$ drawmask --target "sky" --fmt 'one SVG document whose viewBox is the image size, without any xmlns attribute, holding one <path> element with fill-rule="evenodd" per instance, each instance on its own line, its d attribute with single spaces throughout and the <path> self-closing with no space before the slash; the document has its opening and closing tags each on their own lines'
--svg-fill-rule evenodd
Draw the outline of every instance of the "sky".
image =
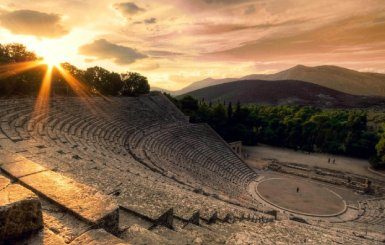
<svg viewBox="0 0 385 245">
<path fill-rule="evenodd" d="M 83 69 L 97 65 L 116 72 L 138 72 L 148 77 L 150 85 L 171 90 L 178 90 L 193 82 L 207 78 L 241 77 L 245 75 L 261 73 L 273 73 L 300 64 L 311 66 L 322 65 L 337 65 L 361 71 L 385 72 L 385 0 L 348 0 L 344 1 L 328 0 L 142 0 L 131 1 L 100 0 L 0 0 L 0 43 L 22 43 L 40 56 L 53 58 L 62 62 L 69 62 Z"/>
</svg>

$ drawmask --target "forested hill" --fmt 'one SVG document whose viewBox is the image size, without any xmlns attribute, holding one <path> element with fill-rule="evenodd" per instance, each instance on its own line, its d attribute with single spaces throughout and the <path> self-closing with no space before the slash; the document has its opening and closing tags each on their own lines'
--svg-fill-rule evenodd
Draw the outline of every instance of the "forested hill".
<svg viewBox="0 0 385 245">
<path fill-rule="evenodd" d="M 190 117 L 191 122 L 198 123 L 207 123 L 217 131 L 223 138 L 229 142 L 241 140 L 245 145 L 256 145 L 258 142 L 281 147 L 286 147 L 301 150 L 344 155 L 369 159 L 372 165 L 377 168 L 385 168 L 385 120 L 385 112 L 365 109 L 324 109 L 307 106 L 297 106 L 283 105 L 279 106 L 267 105 L 242 105 L 238 103 L 234 104 L 229 102 L 211 103 L 188 96 L 178 99 L 167 95 L 184 113 Z"/>
<path fill-rule="evenodd" d="M 358 96 L 341 92 L 315 84 L 301 81 L 289 80 L 272 81 L 256 80 L 245 80 L 221 84 L 204 88 L 187 93 L 187 94 L 199 99 L 213 102 L 220 101 L 226 101 L 246 103 L 252 103 L 276 105 L 288 104 L 303 105 L 308 105 L 320 107 L 340 107 L 347 108 L 356 107 L 385 106 L 385 97 Z"/>
</svg>

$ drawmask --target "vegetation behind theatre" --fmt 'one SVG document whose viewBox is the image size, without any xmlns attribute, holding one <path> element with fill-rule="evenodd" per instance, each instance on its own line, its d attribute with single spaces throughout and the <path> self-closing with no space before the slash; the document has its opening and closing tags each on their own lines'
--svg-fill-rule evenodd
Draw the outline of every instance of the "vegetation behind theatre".
<svg viewBox="0 0 385 245">
<path fill-rule="evenodd" d="M 48 66 L 43 63 L 31 69 L 20 70 L 29 64 L 42 60 L 37 55 L 32 52 L 28 51 L 26 47 L 20 44 L 12 44 L 0 45 L 0 96 L 13 96 L 17 95 L 22 96 L 37 95 Z M 76 79 L 83 84 L 90 94 L 98 94 L 115 96 L 119 95 L 130 96 L 135 96 L 141 94 L 146 94 L 151 90 L 146 77 L 134 72 L 129 72 L 122 74 L 115 73 L 98 66 L 88 68 L 85 70 L 80 69 L 68 63 L 64 63 L 60 66 Z M 73 95 L 74 91 L 71 90 L 69 85 L 54 66 L 52 77 L 52 93 L 62 95 Z"/>
<path fill-rule="evenodd" d="M 186 115 L 190 116 L 191 121 L 198 123 L 202 122 L 207 123 L 211 126 L 227 141 L 235 141 L 240 140 L 247 145 L 255 145 L 259 142 L 271 145 L 305 151 L 331 153 L 369 159 L 374 167 L 380 168 L 385 166 L 385 112 L 356 109 L 322 109 L 304 106 L 289 106 L 249 105 L 233 104 L 224 102 L 212 104 L 197 100 L 190 96 L 177 99 L 167 95 Z"/>
</svg>

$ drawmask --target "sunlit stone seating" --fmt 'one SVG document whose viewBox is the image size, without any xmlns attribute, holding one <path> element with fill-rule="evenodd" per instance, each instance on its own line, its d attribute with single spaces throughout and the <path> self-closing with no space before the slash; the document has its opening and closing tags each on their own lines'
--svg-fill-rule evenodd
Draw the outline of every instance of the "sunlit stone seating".
<svg viewBox="0 0 385 245">
<path fill-rule="evenodd" d="M 91 224 L 107 229 L 112 232 L 116 232 L 118 224 L 118 208 L 114 200 L 107 196 L 101 194 L 95 190 L 54 172 L 46 169 L 38 164 L 28 160 L 14 162 L 1 165 L 1 169 L 9 175 L 21 182 L 21 183 L 34 191 L 78 216 Z"/>
<path fill-rule="evenodd" d="M 117 245 L 122 245 L 126 244 L 128 245 L 128 243 L 126 243 L 122 240 L 117 237 L 116 237 L 102 229 L 94 229 L 96 230 L 91 230 L 87 232 L 80 236 L 70 243 L 72 245 L 98 245 L 102 244 Z"/>
<path fill-rule="evenodd" d="M 160 93 L 136 98 L 121 97 L 104 99 L 96 97 L 88 99 L 87 104 L 77 97 L 52 97 L 48 111 L 34 111 L 34 99 L 20 99 L 0 100 L 0 146 L 0 167 L 5 174 L 39 196 L 43 207 L 44 228 L 37 237 L 51 237 L 50 229 L 68 244 L 88 244 L 104 242 L 104 238 L 114 243 L 149 241 L 161 244 L 199 243 L 198 236 L 204 244 L 232 242 L 245 235 L 244 230 L 255 240 L 264 241 L 266 234 L 272 239 L 278 236 L 283 243 L 299 244 L 322 235 L 320 239 L 314 239 L 313 244 L 328 244 L 349 242 L 353 244 L 367 240 L 355 237 L 350 233 L 339 234 L 334 231 L 302 225 L 292 222 L 282 224 L 275 221 L 270 208 L 262 205 L 248 195 L 247 188 L 258 177 L 207 124 L 190 124 L 180 111 Z M 364 225 L 372 223 L 381 228 L 383 199 L 361 204 L 362 214 L 356 221 L 346 222 L 346 229 L 354 230 L 360 222 Z M 172 207 L 176 230 L 160 226 L 147 230 L 155 221 Z M 118 209 L 130 214 L 133 220 L 117 220 Z M 199 226 L 192 223 L 184 224 L 199 210 Z M 134 222 L 144 218 L 146 224 L 142 227 Z M 331 223 L 338 230 L 341 224 Z M 107 230 L 94 230 L 99 227 Z M 120 240 L 109 233 L 119 236 Z"/>
</svg>

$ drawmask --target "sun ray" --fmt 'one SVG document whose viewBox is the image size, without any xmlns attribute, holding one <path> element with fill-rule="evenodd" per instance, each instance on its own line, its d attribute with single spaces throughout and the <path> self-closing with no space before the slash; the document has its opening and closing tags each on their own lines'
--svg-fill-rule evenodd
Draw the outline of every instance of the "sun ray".
<svg viewBox="0 0 385 245">
<path fill-rule="evenodd" d="M 71 88 L 78 96 L 79 98 L 92 113 L 100 115 L 105 115 L 105 113 L 99 108 L 95 106 L 94 107 L 94 103 L 91 103 L 90 100 L 92 95 L 91 94 L 87 87 L 81 82 L 64 69 L 61 65 L 56 66 L 56 67 L 59 72 L 63 77 L 64 79 Z"/>
<path fill-rule="evenodd" d="M 31 69 L 35 68 L 44 64 L 44 62 L 40 60 L 36 61 L 32 61 L 20 62 L 12 64 L 0 65 L 0 78 L 2 79 L 10 77 L 21 73 Z"/>
<path fill-rule="evenodd" d="M 40 87 L 39 93 L 36 100 L 33 115 L 32 113 L 32 118 L 33 118 L 37 115 L 43 113 L 48 113 L 49 111 L 49 104 L 51 89 L 52 84 L 52 80 L 53 66 L 47 66 L 47 69 Z"/>
</svg>

